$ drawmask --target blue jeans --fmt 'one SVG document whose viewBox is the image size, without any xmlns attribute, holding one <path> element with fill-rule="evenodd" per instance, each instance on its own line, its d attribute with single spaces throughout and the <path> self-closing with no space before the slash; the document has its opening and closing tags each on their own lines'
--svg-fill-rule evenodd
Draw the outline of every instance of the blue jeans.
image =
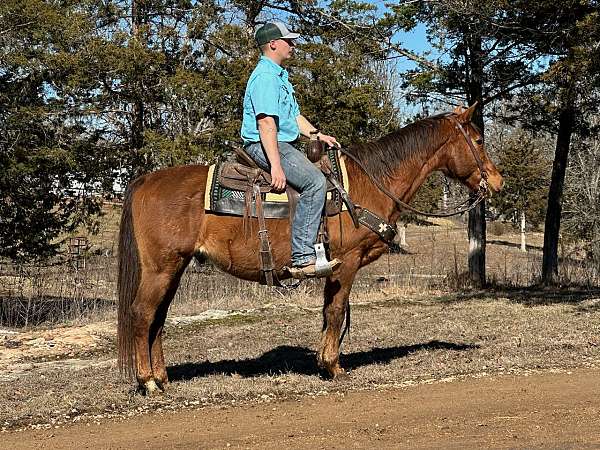
<svg viewBox="0 0 600 450">
<path fill-rule="evenodd" d="M 316 258 L 314 247 L 318 232 L 321 213 L 325 203 L 326 193 L 326 179 L 322 172 L 311 163 L 305 155 L 287 142 L 279 142 L 279 151 L 281 163 L 288 184 L 297 190 L 300 194 L 292 224 L 291 235 L 292 259 L 292 265 L 298 266 L 313 262 Z M 255 143 L 244 148 L 247 152 L 263 170 L 270 171 L 270 164 L 261 143 Z"/>
</svg>

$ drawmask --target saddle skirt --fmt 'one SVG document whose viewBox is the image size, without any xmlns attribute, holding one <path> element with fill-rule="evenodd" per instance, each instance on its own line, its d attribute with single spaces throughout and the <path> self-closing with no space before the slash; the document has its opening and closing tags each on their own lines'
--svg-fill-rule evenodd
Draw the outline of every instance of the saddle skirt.
<svg viewBox="0 0 600 450">
<path fill-rule="evenodd" d="M 292 217 L 300 194 L 289 185 L 285 193 L 270 192 L 270 174 L 260 169 L 250 167 L 235 160 L 225 160 L 209 167 L 204 203 L 205 211 L 209 213 L 243 216 L 247 214 L 253 217 L 257 217 L 255 201 L 251 205 L 247 204 L 248 195 L 255 183 L 260 185 L 263 213 L 265 218 L 285 218 Z M 324 156 L 329 161 L 314 163 L 320 168 L 322 163 L 327 164 L 333 175 L 341 184 L 347 193 L 349 187 L 348 178 L 344 161 L 337 150 L 330 148 Z M 347 209 L 338 190 L 328 181 L 325 211 L 328 216 L 333 216 Z"/>
</svg>

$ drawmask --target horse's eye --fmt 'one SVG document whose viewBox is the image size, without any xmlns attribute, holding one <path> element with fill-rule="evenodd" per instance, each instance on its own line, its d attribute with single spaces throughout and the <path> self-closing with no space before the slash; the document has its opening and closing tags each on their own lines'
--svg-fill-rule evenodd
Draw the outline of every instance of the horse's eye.
<svg viewBox="0 0 600 450">
<path fill-rule="evenodd" d="M 475 139 L 476 144 L 480 145 L 483 144 L 483 138 L 479 137 L 480 138 Z"/>
</svg>

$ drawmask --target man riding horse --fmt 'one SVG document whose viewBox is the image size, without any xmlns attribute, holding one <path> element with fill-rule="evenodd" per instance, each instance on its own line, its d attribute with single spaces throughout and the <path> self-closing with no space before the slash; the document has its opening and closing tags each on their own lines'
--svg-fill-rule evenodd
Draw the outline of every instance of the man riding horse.
<svg viewBox="0 0 600 450">
<path fill-rule="evenodd" d="M 290 58 L 293 54 L 299 34 L 290 32 L 281 22 L 265 23 L 255 31 L 255 38 L 262 55 L 247 84 L 243 106 L 243 119 L 241 133 L 246 151 L 262 169 L 270 171 L 273 191 L 284 191 L 287 182 L 299 192 L 300 196 L 291 227 L 292 266 L 289 271 L 293 278 L 325 276 L 342 265 L 340 260 L 325 261 L 325 268 L 319 260 L 319 270 L 316 270 L 316 255 L 314 245 L 317 237 L 322 211 L 326 196 L 326 179 L 322 172 L 311 163 L 305 155 L 293 146 L 299 135 L 319 140 L 331 147 L 339 144 L 335 137 L 321 133 L 301 114 L 294 93 L 294 89 L 288 79 L 288 72 L 281 67 L 282 62 Z"/>
<path fill-rule="evenodd" d="M 168 310 L 188 264 L 194 256 L 209 260 L 221 270 L 242 279 L 259 282 L 263 275 L 260 239 L 247 239 L 244 218 L 230 214 L 215 214 L 206 208 L 206 194 L 210 191 L 211 167 L 202 165 L 171 167 L 140 176 L 129 185 L 124 199 L 119 238 L 118 327 L 119 369 L 136 377 L 140 390 L 148 394 L 163 390 L 169 381 L 163 350 L 163 331 Z M 274 189 L 282 189 L 287 181 L 303 193 L 292 223 L 292 252 L 289 243 L 290 226 L 288 218 L 271 218 L 265 221 L 265 228 L 273 238 L 272 259 L 273 272 L 280 280 L 291 276 L 286 267 L 291 257 L 296 275 L 316 274 L 314 243 L 324 199 L 324 179 L 319 170 L 291 145 L 299 135 L 315 134 L 328 145 L 336 146 L 335 138 L 320 133 L 301 115 L 285 70 L 279 65 L 292 54 L 294 34 L 280 24 L 268 24 L 257 30 L 256 39 L 262 49 L 263 55 L 248 83 L 244 106 L 243 135 L 247 150 L 257 162 L 271 172 Z M 497 192 L 502 186 L 503 178 L 485 151 L 482 134 L 471 121 L 476 105 L 422 119 L 371 142 L 356 143 L 343 150 L 349 193 L 362 214 L 376 218 L 382 229 L 392 226 L 431 172 L 439 171 L 461 182 L 482 199 L 488 187 Z M 349 316 L 351 288 L 358 270 L 376 260 L 388 250 L 389 239 L 362 221 L 359 227 L 347 211 L 330 218 L 329 239 L 332 255 L 344 261 L 340 268 L 325 278 L 323 293 L 323 327 L 316 354 L 318 364 L 331 378 L 344 377 L 346 373 L 340 363 L 340 344 Z M 339 265 L 337 259 L 327 263 L 330 271 Z"/>
</svg>

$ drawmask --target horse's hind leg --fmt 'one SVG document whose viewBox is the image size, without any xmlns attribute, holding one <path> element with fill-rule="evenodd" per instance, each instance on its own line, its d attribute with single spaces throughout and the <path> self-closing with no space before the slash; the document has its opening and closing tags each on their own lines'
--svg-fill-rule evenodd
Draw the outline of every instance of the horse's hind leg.
<svg viewBox="0 0 600 450">
<path fill-rule="evenodd" d="M 339 352 L 341 332 L 345 317 L 348 299 L 357 268 L 346 260 L 341 268 L 331 277 L 327 278 L 324 291 L 323 328 L 320 348 L 317 355 L 317 361 L 320 367 L 325 370 L 334 378 L 345 375 L 345 372 L 339 364 Z"/>
<path fill-rule="evenodd" d="M 159 273 L 143 268 L 141 272 L 141 276 L 139 288 L 131 309 L 135 351 L 136 371 L 136 377 L 141 390 L 151 394 L 159 388 L 154 379 L 151 358 L 151 346 L 158 331 L 162 331 L 162 325 L 158 327 L 155 325 L 159 308 L 164 301 L 175 276 L 174 271 L 165 271 Z"/>
<path fill-rule="evenodd" d="M 164 390 L 168 382 L 168 377 L 164 357 L 162 343 L 162 335 L 168 307 L 169 301 L 165 300 L 159 307 L 154 322 L 151 327 L 150 332 L 150 354 L 152 374 L 155 381 L 160 389 Z"/>
<path fill-rule="evenodd" d="M 183 268 L 172 281 L 166 293 L 162 302 L 157 309 L 154 321 L 150 330 L 150 353 L 153 378 L 158 384 L 160 388 L 164 389 L 168 383 L 168 377 L 164 357 L 162 343 L 162 336 L 165 322 L 169 306 L 173 299 L 178 288 L 183 270 Z"/>
</svg>

